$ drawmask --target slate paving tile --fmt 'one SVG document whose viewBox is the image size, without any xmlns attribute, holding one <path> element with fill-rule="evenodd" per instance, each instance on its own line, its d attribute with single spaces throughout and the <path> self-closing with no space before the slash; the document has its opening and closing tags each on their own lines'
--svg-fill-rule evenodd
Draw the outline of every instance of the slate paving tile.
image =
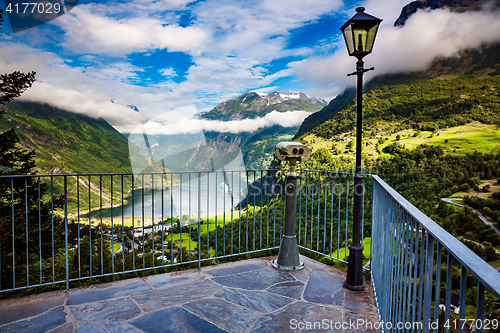
<svg viewBox="0 0 500 333">
<path fill-rule="evenodd" d="M 202 280 L 201 282 L 195 281 L 196 282 L 187 283 L 171 288 L 159 289 L 147 291 L 139 294 L 132 295 L 132 298 L 136 300 L 143 310 L 147 312 L 160 309 L 171 305 L 175 305 L 181 303 L 188 302 L 202 298 L 211 296 L 223 288 L 209 280 Z"/>
<path fill-rule="evenodd" d="M 228 265 L 219 265 L 210 267 L 206 267 L 201 270 L 205 273 L 214 276 L 221 276 L 234 274 L 246 272 L 261 269 L 267 266 L 265 262 L 261 260 L 256 260 L 252 261 L 244 261 L 232 263 Z"/>
<path fill-rule="evenodd" d="M 48 312 L 33 318 L 27 319 L 23 321 L 18 322 L 6 325 L 7 326 L 0 327 L 0 332 L 28 332 L 33 333 L 42 332 L 46 332 L 53 329 L 63 325 L 66 323 L 66 314 L 64 311 L 64 307 L 61 306 Z"/>
<path fill-rule="evenodd" d="M 305 266 L 305 268 L 301 270 L 295 271 L 290 272 L 290 274 L 298 280 L 305 283 L 309 278 L 310 275 L 312 271 L 313 270 Z"/>
<path fill-rule="evenodd" d="M 238 306 L 221 299 L 211 298 L 213 299 L 204 299 L 182 305 L 184 308 L 204 319 L 217 324 L 220 327 L 230 332 L 242 332 L 253 322 L 260 316 L 260 313 L 256 311 Z"/>
<path fill-rule="evenodd" d="M 321 263 L 309 258 L 302 255 L 299 255 L 300 262 L 301 261 L 302 261 L 306 267 L 311 269 L 317 271 L 321 270 L 327 267 L 329 267 L 328 266 L 322 263 Z"/>
<path fill-rule="evenodd" d="M 210 333 L 226 332 L 211 323 L 210 323 L 205 320 L 198 317 L 182 308 L 174 307 L 169 308 L 149 313 L 131 322 L 131 324 L 145 332 L 151 333 L 162 332 L 170 332 L 193 333 L 195 332 Z"/>
<path fill-rule="evenodd" d="M 303 291 L 304 291 L 305 284 L 299 281 L 291 281 L 289 282 L 285 282 L 274 285 L 265 290 L 269 291 L 268 292 L 280 295 L 297 299 L 301 299 Z"/>
<path fill-rule="evenodd" d="M 247 272 L 226 276 L 215 277 L 211 279 L 217 283 L 228 287 L 239 288 L 250 290 L 262 290 L 274 284 L 289 281 L 294 281 L 294 278 L 289 273 L 277 270 L 271 267 L 267 267 L 259 270 Z"/>
<path fill-rule="evenodd" d="M 275 313 L 267 314 L 259 318 L 252 328 L 251 332 L 342 332 L 342 312 L 340 307 L 332 306 L 323 306 L 299 301 L 284 308 Z"/>
<path fill-rule="evenodd" d="M 308 301 L 315 303 L 320 303 L 327 304 L 338 305 L 342 304 L 344 294 L 343 283 L 340 281 L 328 275 L 326 275 L 316 271 L 313 271 L 311 275 L 303 295 L 303 298 Z"/>
<path fill-rule="evenodd" d="M 134 328 L 128 324 L 123 322 L 113 322 L 105 321 L 101 322 L 95 321 L 83 321 L 78 323 L 74 333 L 98 333 L 96 332 L 103 333 L 139 333 L 140 331 Z"/>
<path fill-rule="evenodd" d="M 294 301 L 292 299 L 271 294 L 271 293 L 260 291 L 253 291 L 225 288 L 224 289 L 215 294 L 215 296 L 250 309 L 262 312 L 264 313 L 271 312 L 288 304 Z"/>
<path fill-rule="evenodd" d="M 141 279 L 138 278 L 116 282 L 110 285 L 102 285 L 72 292 L 69 296 L 66 305 L 77 305 L 90 302 L 115 298 L 126 296 L 136 293 L 152 289 L 148 284 Z"/>
<path fill-rule="evenodd" d="M 380 331 L 373 328 L 380 327 L 378 324 L 378 314 L 375 302 L 372 285 L 368 284 L 366 290 L 361 292 L 346 290 L 343 304 L 344 310 L 344 319 L 347 321 L 355 321 L 359 319 L 363 320 L 366 326 L 363 327 L 363 331 L 372 332 L 376 332 Z M 355 330 L 349 330 L 345 332 L 355 332 Z"/>
<path fill-rule="evenodd" d="M 67 323 L 54 329 L 49 332 L 51 333 L 74 333 L 74 327 L 73 323 L 69 322 L 67 322 Z"/>
<path fill-rule="evenodd" d="M 65 297 L 64 293 L 58 292 L 50 293 L 23 297 L 19 299 L 11 299 L 2 301 L 0 308 L 0 325 L 16 321 L 38 315 L 45 312 L 51 308 L 55 308 L 63 304 Z"/>
<path fill-rule="evenodd" d="M 182 271 L 157 275 L 149 276 L 143 279 L 154 288 L 156 289 L 183 283 L 202 280 L 206 275 L 198 270 L 192 271 Z"/>
<path fill-rule="evenodd" d="M 75 319 L 80 320 L 126 320 L 134 317 L 141 313 L 140 310 L 130 297 L 118 299 L 101 301 L 88 303 L 76 306 L 70 306 L 69 308 Z"/>
</svg>

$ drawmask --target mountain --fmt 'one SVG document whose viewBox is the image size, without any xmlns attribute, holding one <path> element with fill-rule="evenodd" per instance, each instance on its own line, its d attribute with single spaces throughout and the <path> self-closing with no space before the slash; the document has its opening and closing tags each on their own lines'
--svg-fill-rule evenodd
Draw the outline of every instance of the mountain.
<svg viewBox="0 0 500 333">
<path fill-rule="evenodd" d="M 212 170 L 229 169 L 240 170 L 245 167 L 252 169 L 259 169 L 270 164 L 273 157 L 274 146 L 281 141 L 289 141 L 296 132 L 300 126 L 290 127 L 285 127 L 277 125 L 264 127 L 257 130 L 236 133 L 202 130 L 201 122 L 199 132 L 190 134 L 164 135 L 145 135 L 141 133 L 128 136 L 129 140 L 140 147 L 141 153 L 145 156 L 149 156 L 157 162 L 175 171 L 198 170 Z M 222 122 L 261 118 L 272 112 L 303 111 L 315 112 L 327 104 L 324 100 L 298 92 L 259 94 L 252 91 L 221 103 L 208 112 L 196 114 L 196 118 L 203 120 L 218 121 Z"/>
<path fill-rule="evenodd" d="M 219 104 L 209 112 L 200 115 L 200 119 L 227 121 L 263 117 L 272 111 L 283 112 L 304 110 L 302 111 L 316 112 L 327 104 L 323 99 L 309 96 L 301 92 L 276 92 L 265 94 L 259 94 L 252 91 Z M 249 168 L 258 169 L 268 165 L 273 160 L 274 146 L 281 141 L 289 141 L 299 127 L 284 127 L 275 125 L 252 132 L 229 133 L 205 132 L 205 136 L 208 145 L 220 150 L 223 146 L 222 155 L 228 154 L 232 149 L 241 149 L 243 163 Z"/>
<path fill-rule="evenodd" d="M 348 106 L 352 101 L 355 97 L 356 93 L 356 88 L 347 88 L 343 93 L 339 95 L 334 99 L 325 107 L 319 111 L 308 116 L 304 121 L 295 135 L 294 138 L 295 139 L 310 131 L 323 123 L 334 116 L 337 113 Z"/>
<path fill-rule="evenodd" d="M 159 171 L 163 170 L 159 165 L 143 157 L 139 152 L 139 148 L 129 143 L 126 138 L 103 119 L 96 119 L 80 114 L 69 112 L 43 103 L 14 101 L 3 106 L 4 113 L 0 119 L 0 133 L 14 128 L 20 139 L 20 143 L 24 148 L 35 151 L 36 170 L 38 175 L 53 174 L 118 173 L 132 173 L 131 156 L 134 164 L 134 170 L 146 171 Z M 102 186 L 104 206 L 110 203 L 110 181 L 108 176 L 104 176 L 102 184 L 98 176 L 80 178 L 80 193 L 88 192 L 90 180 L 92 207 L 98 207 L 100 203 L 99 191 L 94 190 Z M 71 176 L 68 180 L 68 187 L 69 207 L 74 211 L 76 207 L 76 178 Z M 54 195 L 63 194 L 63 177 L 53 177 Z M 129 194 L 132 186 L 131 177 L 125 177 L 123 187 L 125 196 Z M 121 204 L 121 192 L 115 189 L 114 200 L 115 204 Z M 84 195 L 80 200 L 81 207 L 88 206 L 88 197 Z M 122 181 L 115 176 L 114 183 L 119 189 Z M 136 179 L 135 186 L 140 185 L 142 179 Z M 47 182 L 49 178 L 41 177 L 42 182 Z"/>
<path fill-rule="evenodd" d="M 311 97 L 301 92 L 293 92 L 260 94 L 253 92 L 249 92 L 224 102 L 218 105 L 210 111 L 199 115 L 201 119 L 226 121 L 262 117 L 273 111 L 283 112 L 301 110 L 314 112 L 320 109 L 327 104 L 325 100 L 314 97 Z"/>
<path fill-rule="evenodd" d="M 482 0 L 418 0 L 410 3 L 403 8 L 400 15 L 396 21 L 394 25 L 397 26 L 403 26 L 406 21 L 411 15 L 415 13 L 420 9 L 431 9 L 431 10 L 445 7 L 451 9 L 449 10 L 460 12 L 474 10 L 480 10 L 482 6 L 486 4 L 490 4 L 497 7 L 500 7 L 500 1 Z"/>
<path fill-rule="evenodd" d="M 134 111 L 139 112 L 141 111 L 134 105 L 127 105 L 128 108 Z"/>
<path fill-rule="evenodd" d="M 365 86 L 363 99 L 365 120 L 363 125 L 365 129 L 377 128 L 377 136 L 382 136 L 386 132 L 379 132 L 378 122 L 386 120 L 390 116 L 392 120 L 399 119 L 407 123 L 420 124 L 414 128 L 435 128 L 450 126 L 455 121 L 447 122 L 445 117 L 462 118 L 460 122 L 481 119 L 489 123 L 496 123 L 497 116 L 491 114 L 489 118 L 479 116 L 474 107 L 484 108 L 484 105 L 490 105 L 491 94 L 483 94 L 478 88 L 491 84 L 491 91 L 496 95 L 496 82 L 500 77 L 500 43 L 484 45 L 479 49 L 470 49 L 462 51 L 458 57 L 436 59 L 426 71 L 403 74 L 378 76 Z M 333 136 L 348 137 L 354 135 L 356 89 L 348 88 L 320 111 L 306 118 L 295 136 L 294 141 L 311 134 L 330 140 Z M 417 0 L 406 5 L 394 25 L 402 26 L 409 17 L 420 9 L 434 9 L 446 7 L 459 12 L 480 10 L 485 4 L 500 8 L 500 0 L 493 1 L 487 0 Z M 432 107 L 444 103 L 438 108 L 440 112 L 431 111 Z M 383 100 L 389 96 L 390 108 Z M 410 115 L 421 114 L 420 121 Z M 404 117 L 398 117 L 400 110 L 404 110 Z M 436 127 L 430 123 L 437 121 Z M 460 89 L 466 90 L 459 94 Z M 434 87 L 435 91 L 428 87 Z"/>
<path fill-rule="evenodd" d="M 14 127 L 22 145 L 29 150 L 35 150 L 37 166 L 40 174 L 55 173 L 108 173 L 113 172 L 128 173 L 132 172 L 129 156 L 129 145 L 127 140 L 117 131 L 103 119 L 96 119 L 80 114 L 70 112 L 44 104 L 32 102 L 21 102 L 17 101 L 8 104 L 3 108 L 6 112 L 0 119 L 0 131 L 4 131 Z"/>
</svg>

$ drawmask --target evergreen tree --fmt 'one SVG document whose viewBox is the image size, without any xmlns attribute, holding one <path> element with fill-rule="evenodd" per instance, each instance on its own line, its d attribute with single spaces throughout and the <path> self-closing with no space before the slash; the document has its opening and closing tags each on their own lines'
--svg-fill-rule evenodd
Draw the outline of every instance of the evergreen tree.
<svg viewBox="0 0 500 333">
<path fill-rule="evenodd" d="M 62 219 L 52 214 L 53 210 L 59 208 L 62 202 L 60 196 L 52 201 L 42 201 L 43 197 L 47 192 L 48 186 L 35 177 L 1 177 L 13 175 L 35 175 L 35 152 L 26 149 L 20 145 L 20 139 L 13 128 L 0 134 L 0 244 L 1 289 L 7 289 L 27 285 L 27 274 L 31 283 L 42 280 L 47 281 L 52 280 L 53 264 L 56 280 L 62 277 L 58 263 L 64 243 L 61 238 L 63 234 Z M 0 74 L 0 117 L 6 113 L 5 105 L 17 98 L 35 82 L 35 72 L 25 73 L 16 71 L 8 74 Z M 29 266 L 26 266 L 26 256 L 39 260 L 30 260 Z M 57 235 L 54 239 L 54 247 L 52 247 L 52 235 Z M 2 13 L 0 9 L 0 22 L 2 22 Z M 42 278 L 40 274 L 40 263 L 42 267 Z"/>
<path fill-rule="evenodd" d="M 13 128 L 0 134 L 0 175 L 7 174 L 32 174 L 35 166 L 34 158 L 35 154 L 34 151 L 28 151 L 18 145 L 19 139 Z M 17 71 L 7 74 L 0 74 L 0 105 L 2 106 L 18 97 L 27 89 L 32 85 L 35 80 L 35 72 L 31 72 L 26 74 Z M 0 10 L 0 27 L 3 20 L 2 15 L 3 10 Z M 0 111 L 0 118 L 5 112 L 3 106 Z"/>
</svg>

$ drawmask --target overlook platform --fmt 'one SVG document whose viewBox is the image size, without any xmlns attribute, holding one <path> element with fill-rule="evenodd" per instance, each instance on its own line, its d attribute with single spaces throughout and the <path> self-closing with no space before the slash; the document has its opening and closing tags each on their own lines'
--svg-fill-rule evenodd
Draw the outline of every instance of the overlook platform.
<svg viewBox="0 0 500 333">
<path fill-rule="evenodd" d="M 0 331 L 5 332 L 201 332 L 288 332 L 292 331 L 357 332 L 378 332 L 379 330 L 355 326 L 361 320 L 367 325 L 378 325 L 377 309 L 372 287 L 369 283 L 364 292 L 353 292 L 343 288 L 345 272 L 301 256 L 306 268 L 296 272 L 282 272 L 270 267 L 271 258 L 254 259 L 196 269 L 132 279 L 75 289 L 66 292 L 54 292 L 0 301 Z"/>
</svg>

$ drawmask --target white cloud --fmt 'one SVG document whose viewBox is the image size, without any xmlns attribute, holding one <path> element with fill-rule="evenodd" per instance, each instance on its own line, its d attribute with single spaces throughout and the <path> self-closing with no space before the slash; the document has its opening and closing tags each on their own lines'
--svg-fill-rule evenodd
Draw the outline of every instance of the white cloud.
<svg viewBox="0 0 500 333">
<path fill-rule="evenodd" d="M 177 76 L 177 74 L 173 68 L 171 67 L 169 67 L 158 71 L 164 76 L 168 78 Z"/>
<path fill-rule="evenodd" d="M 395 22 L 401 13 L 403 7 L 410 3 L 410 0 L 366 0 L 360 5 L 366 8 L 365 12 L 369 14 L 383 19 L 383 22 L 381 23 L 381 27 L 388 26 L 393 26 Z M 351 16 L 355 14 L 354 8 L 350 10 Z"/>
<path fill-rule="evenodd" d="M 410 17 L 402 28 L 390 26 L 382 30 L 379 38 L 376 42 L 376 49 L 370 59 L 379 71 L 385 73 L 390 73 L 423 70 L 427 68 L 436 57 L 447 57 L 458 56 L 460 51 L 467 49 L 476 49 L 482 45 L 500 41 L 500 12 L 467 12 L 461 13 L 451 12 L 447 9 L 440 9 L 431 11 L 421 10 Z"/>
<path fill-rule="evenodd" d="M 299 126 L 310 113 L 305 111 L 295 111 L 281 112 L 273 111 L 260 118 L 250 119 L 246 119 L 235 121 L 214 121 L 195 119 L 185 117 L 179 118 L 185 111 L 175 114 L 168 113 L 165 117 L 158 117 L 147 122 L 138 127 L 130 126 L 118 126 L 117 129 L 124 133 L 144 133 L 148 135 L 165 135 L 188 134 L 194 134 L 203 131 L 210 131 L 226 133 L 233 133 L 250 132 L 258 130 L 262 128 L 271 127 L 275 125 L 279 125 L 283 127 L 290 127 Z"/>
<path fill-rule="evenodd" d="M 171 22 L 148 16 L 127 18 L 119 18 L 104 16 L 91 12 L 95 5 L 79 5 L 69 13 L 53 22 L 65 31 L 63 46 L 77 52 L 100 54 L 122 55 L 134 52 L 143 52 L 148 50 L 163 49 L 173 52 L 177 51 L 198 54 L 202 45 L 209 37 L 206 31 L 197 27 L 182 27 Z"/>
<path fill-rule="evenodd" d="M 389 25 L 380 28 L 375 43 L 373 52 L 364 59 L 366 67 L 375 67 L 375 71 L 368 72 L 365 76 L 367 81 L 377 75 L 389 73 L 409 72 L 424 70 L 438 57 L 449 57 L 458 56 L 462 50 L 478 48 L 484 44 L 488 44 L 500 41 L 500 13 L 488 11 L 468 12 L 461 13 L 451 12 L 447 9 L 437 9 L 432 11 L 420 10 L 409 18 L 403 27 L 396 27 Z M 343 87 L 356 84 L 355 77 L 346 77 L 347 73 L 354 71 L 356 59 L 348 56 L 345 46 L 341 45 L 332 56 L 310 58 L 289 64 L 295 75 L 311 81 L 318 85 L 323 85 L 326 90 L 339 92 Z"/>
<path fill-rule="evenodd" d="M 119 126 L 133 125 L 136 126 L 146 119 L 143 115 L 124 106 L 112 103 L 105 95 L 96 95 L 88 96 L 82 93 L 69 89 L 65 89 L 46 83 L 36 81 L 33 86 L 24 92 L 18 99 L 22 101 L 34 101 L 44 103 L 72 112 L 83 114 L 95 118 L 103 118 L 107 120 L 112 124 Z"/>
</svg>

